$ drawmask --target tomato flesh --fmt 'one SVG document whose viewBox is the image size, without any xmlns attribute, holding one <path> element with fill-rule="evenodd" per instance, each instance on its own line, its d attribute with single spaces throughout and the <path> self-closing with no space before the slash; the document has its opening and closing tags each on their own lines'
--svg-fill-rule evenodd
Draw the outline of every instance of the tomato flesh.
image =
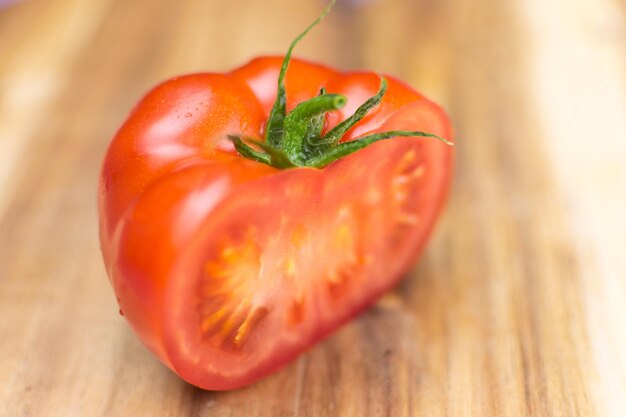
<svg viewBox="0 0 626 417">
<path fill-rule="evenodd" d="M 420 145 L 413 139 L 402 140 L 372 146 L 323 170 L 297 169 L 265 178 L 241 191 L 214 212 L 201 234 L 206 239 L 198 242 L 182 262 L 181 271 L 197 271 L 193 278 L 181 274 L 178 286 L 169 289 L 172 312 L 181 311 L 181 316 L 171 322 L 170 356 L 183 359 L 178 365 L 182 371 L 198 377 L 191 382 L 201 385 L 206 377 L 202 364 L 210 364 L 210 371 L 236 385 L 250 377 L 249 373 L 252 368 L 261 376 L 288 361 L 313 342 L 332 331 L 366 306 L 375 297 L 400 278 L 423 243 L 426 228 L 431 223 L 420 206 L 420 183 L 426 175 L 426 165 L 419 159 Z M 176 335 L 175 328 L 183 329 L 184 334 Z M 381 152 L 390 158 L 379 159 Z"/>
</svg>

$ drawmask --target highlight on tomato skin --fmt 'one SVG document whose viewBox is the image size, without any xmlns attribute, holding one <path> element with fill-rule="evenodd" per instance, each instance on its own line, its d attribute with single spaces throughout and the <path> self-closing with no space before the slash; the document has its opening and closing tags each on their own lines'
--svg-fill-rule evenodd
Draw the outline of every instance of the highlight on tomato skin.
<svg viewBox="0 0 626 417">
<path fill-rule="evenodd" d="M 284 365 L 359 313 L 400 280 L 422 252 L 447 195 L 452 167 L 451 127 L 442 109 L 399 80 L 369 72 L 346 72 L 290 57 L 299 36 L 284 57 L 260 57 L 226 74 L 203 73 L 177 77 L 154 88 L 138 103 L 111 142 L 102 167 L 99 192 L 100 238 L 106 268 L 124 316 L 144 344 L 165 364 L 189 383 L 210 390 L 234 389 L 254 382 Z"/>
</svg>

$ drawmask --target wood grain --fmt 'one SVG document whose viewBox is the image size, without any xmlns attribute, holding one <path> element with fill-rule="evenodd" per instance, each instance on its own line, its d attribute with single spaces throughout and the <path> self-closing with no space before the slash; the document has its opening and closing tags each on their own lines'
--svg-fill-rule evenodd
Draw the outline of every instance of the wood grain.
<svg viewBox="0 0 626 417">
<path fill-rule="evenodd" d="M 366 313 L 277 373 L 249 387 L 231 392 L 206 392 L 187 385 L 158 362 L 141 345 L 121 319 L 101 261 L 97 240 L 96 189 L 99 165 L 108 142 L 136 99 L 155 83 L 178 73 L 227 70 L 259 54 L 283 52 L 288 42 L 324 6 L 322 1 L 252 0 L 213 1 L 31 0 L 0 8 L 0 416 L 550 416 L 626 416 L 626 258 L 626 163 L 626 5 L 610 0 L 541 1 L 429 0 L 344 1 L 298 49 L 298 55 L 348 69 L 368 68 L 397 75 L 445 106 L 453 119 L 458 141 L 455 181 L 449 204 L 424 256 L 405 280 Z"/>
</svg>

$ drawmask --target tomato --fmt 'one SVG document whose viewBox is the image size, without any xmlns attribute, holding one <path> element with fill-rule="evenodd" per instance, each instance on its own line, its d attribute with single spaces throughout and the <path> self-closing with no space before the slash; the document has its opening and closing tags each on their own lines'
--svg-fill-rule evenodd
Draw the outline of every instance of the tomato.
<svg viewBox="0 0 626 417">
<path fill-rule="evenodd" d="M 244 138 L 269 138 L 275 111 L 274 97 L 280 99 L 281 57 L 262 57 L 226 74 L 201 73 L 173 78 L 154 88 L 139 102 L 110 144 L 101 171 L 99 201 L 101 243 L 105 264 L 122 312 L 141 340 L 159 359 L 188 382 L 205 389 L 219 390 L 236 388 L 255 381 L 288 362 L 367 307 L 406 273 L 423 249 L 446 196 L 451 174 L 452 147 L 430 137 L 382 137 L 381 132 L 413 132 L 422 136 L 452 137 L 449 122 L 441 108 L 397 79 L 386 75 L 386 93 L 377 74 L 366 72 L 343 72 L 287 56 L 288 72 L 283 71 L 286 115 L 302 110 L 307 123 L 284 122 L 286 138 L 291 123 L 310 130 L 315 124 L 321 131 L 318 141 L 347 119 L 362 103 L 379 95 L 365 116 L 343 131 L 329 148 L 290 151 Z M 313 98 L 335 107 L 313 116 L 295 106 Z M 344 147 L 377 136 L 363 149 Z"/>
</svg>

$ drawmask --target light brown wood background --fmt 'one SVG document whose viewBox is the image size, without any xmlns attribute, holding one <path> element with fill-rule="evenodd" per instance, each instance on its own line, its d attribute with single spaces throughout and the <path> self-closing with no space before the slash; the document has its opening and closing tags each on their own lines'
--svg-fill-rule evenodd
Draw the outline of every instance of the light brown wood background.
<svg viewBox="0 0 626 417">
<path fill-rule="evenodd" d="M 241 64 L 256 55 L 285 51 L 289 41 L 321 11 L 322 1 L 254 0 L 28 0 L 1 9 L 0 18 L 0 416 L 303 416 L 625 416 L 626 412 L 626 5 L 623 0 L 396 0 L 344 1 L 299 47 L 296 54 L 343 68 L 366 68 L 398 75 L 448 109 L 457 131 L 457 165 L 452 196 L 425 255 L 401 285 L 363 315 L 281 371 L 245 389 L 224 393 L 204 392 L 184 383 L 145 351 L 120 316 L 101 261 L 97 239 L 96 188 L 99 165 L 108 141 L 140 95 L 167 76 L 194 71 L 222 71 Z"/>
</svg>

